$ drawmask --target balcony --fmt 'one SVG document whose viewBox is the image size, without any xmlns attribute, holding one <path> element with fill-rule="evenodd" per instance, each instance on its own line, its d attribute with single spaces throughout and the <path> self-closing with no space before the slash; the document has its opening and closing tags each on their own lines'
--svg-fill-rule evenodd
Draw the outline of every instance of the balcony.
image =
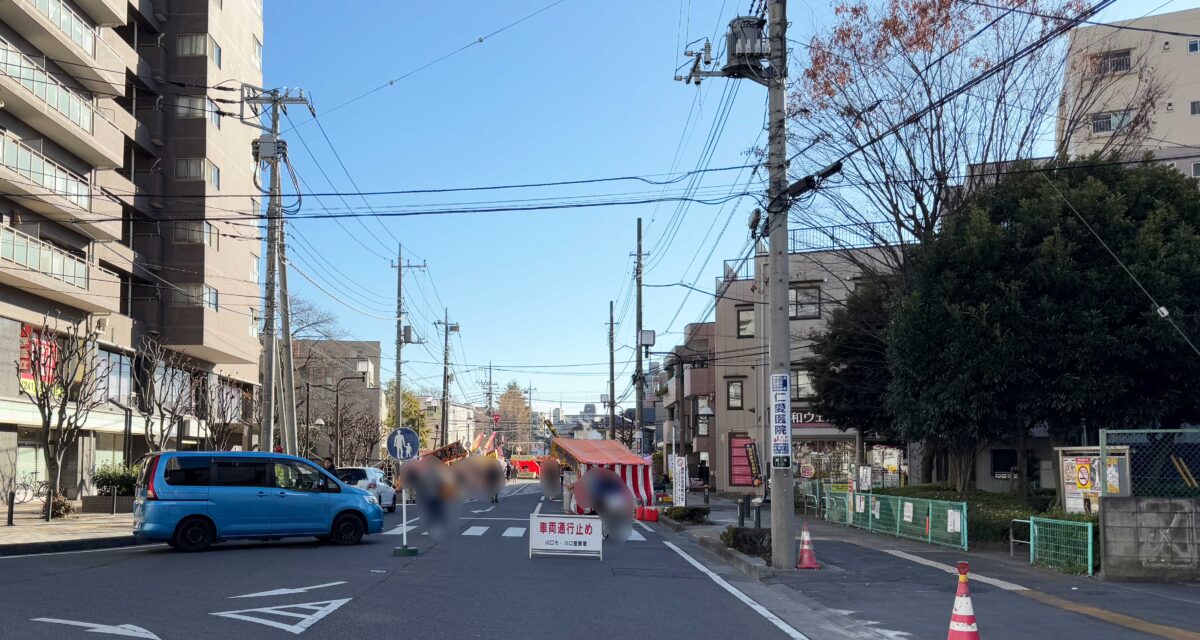
<svg viewBox="0 0 1200 640">
<path fill-rule="evenodd" d="M 27 289 L 36 295 L 47 298 L 90 312 L 119 311 L 120 290 L 119 276 L 90 263 L 86 260 L 10 227 L 0 227 L 0 282 L 18 289 Z"/>
<path fill-rule="evenodd" d="M 56 221 L 74 225 L 75 229 L 100 240 L 115 240 L 120 238 L 120 207 L 107 202 L 97 204 L 93 201 L 91 185 L 86 179 L 50 159 L 9 132 L 2 132 L 0 136 L 0 190 L 11 197 L 17 198 L 28 208 Z"/>
<path fill-rule="evenodd" d="M 689 399 L 701 396 L 710 396 L 715 392 L 714 379 L 714 369 L 710 367 L 700 367 L 686 366 L 684 370 L 684 397 Z"/>
<path fill-rule="evenodd" d="M 894 223 L 885 221 L 867 223 L 793 229 L 789 231 L 789 253 L 798 253 L 852 249 L 859 249 L 913 243 L 916 239 L 905 233 L 901 236 Z"/>
<path fill-rule="evenodd" d="M 168 345 L 174 350 L 197 359 L 217 364 L 245 365 L 258 363 L 261 350 L 259 339 L 250 335 L 248 326 L 251 319 L 232 308 L 223 305 L 217 310 L 204 306 L 182 306 L 172 305 L 168 303 L 164 310 L 165 321 L 161 334 Z M 170 287 L 163 285 L 164 296 L 169 302 L 173 295 Z"/>
<path fill-rule="evenodd" d="M 127 8 L 128 0 L 75 0 L 76 4 L 92 18 L 98 25 L 110 27 L 125 25 L 127 21 Z"/>
<path fill-rule="evenodd" d="M 664 408 L 675 405 L 679 399 L 678 386 L 679 388 L 679 381 L 677 378 L 673 377 L 666 382 L 666 393 L 663 395 L 662 400 Z"/>
<path fill-rule="evenodd" d="M 60 61 L 66 71 L 78 78 L 90 90 L 111 94 L 124 94 L 125 60 L 100 36 L 103 32 L 61 0 L 6 0 L 0 3 L 0 20 L 8 24 L 48 57 Z"/>
<path fill-rule="evenodd" d="M 0 39 L 0 90 L 5 96 L 5 109 L 37 129 L 89 164 L 100 167 L 118 167 L 122 160 L 123 138 L 116 125 L 93 106 L 90 98 L 82 95 L 64 85 L 44 69 L 5 40 Z"/>
</svg>

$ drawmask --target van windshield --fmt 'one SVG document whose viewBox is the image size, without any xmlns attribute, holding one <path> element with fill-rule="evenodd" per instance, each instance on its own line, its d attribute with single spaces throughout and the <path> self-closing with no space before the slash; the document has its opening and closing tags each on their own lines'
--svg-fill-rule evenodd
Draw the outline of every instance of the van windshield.
<svg viewBox="0 0 1200 640">
<path fill-rule="evenodd" d="M 336 475 L 342 482 L 349 484 L 355 484 L 366 479 L 367 475 L 365 469 L 355 468 L 344 468 L 337 470 Z"/>
</svg>

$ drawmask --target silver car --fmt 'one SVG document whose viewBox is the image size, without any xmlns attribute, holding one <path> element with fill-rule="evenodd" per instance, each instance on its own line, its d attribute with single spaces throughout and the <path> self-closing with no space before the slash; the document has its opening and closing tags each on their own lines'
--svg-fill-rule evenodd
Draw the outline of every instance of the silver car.
<svg viewBox="0 0 1200 640">
<path fill-rule="evenodd" d="M 383 471 L 373 467 L 338 467 L 335 474 L 340 481 L 367 491 L 375 495 L 379 505 L 390 513 L 395 512 L 398 502 L 397 492 L 387 479 Z"/>
</svg>

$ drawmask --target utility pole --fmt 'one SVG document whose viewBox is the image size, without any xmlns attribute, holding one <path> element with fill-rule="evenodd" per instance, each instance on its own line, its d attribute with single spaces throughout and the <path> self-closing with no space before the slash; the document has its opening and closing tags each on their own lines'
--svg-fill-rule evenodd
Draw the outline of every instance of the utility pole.
<svg viewBox="0 0 1200 640">
<path fill-rule="evenodd" d="M 449 385 L 451 378 L 449 362 L 449 333 L 459 331 L 459 325 L 450 323 L 448 316 L 448 309 L 444 309 L 444 321 L 435 323 L 443 326 L 444 334 L 444 363 L 442 408 L 440 442 L 440 446 L 446 446 L 448 442 L 449 418 Z"/>
<path fill-rule="evenodd" d="M 402 349 L 404 344 L 412 343 L 411 335 L 411 330 L 406 332 L 403 323 L 403 273 L 405 269 L 426 269 L 426 263 L 418 265 L 411 264 L 405 265 L 402 256 L 402 245 L 398 244 L 397 253 L 397 260 L 393 266 L 397 269 L 396 333 L 396 355 L 395 360 L 396 380 L 393 400 L 394 408 L 394 423 L 393 428 L 400 428 L 403 424 Z"/>
<path fill-rule="evenodd" d="M 636 278 L 636 339 L 635 343 L 636 355 L 636 365 L 634 377 L 635 408 L 634 431 L 632 435 L 641 433 L 643 414 L 644 391 L 643 354 L 643 298 L 642 294 L 643 272 L 642 218 L 638 217 L 637 222 L 637 239 Z M 632 446 L 632 439 L 626 445 Z M 615 397 L 611 400 L 615 403 Z"/>
<path fill-rule="evenodd" d="M 615 329 L 614 324 L 614 302 L 610 301 L 609 308 L 610 312 L 608 337 L 610 354 L 609 389 L 608 397 L 609 413 L 609 438 L 614 441 L 616 437 L 615 400 L 615 349 L 614 345 L 615 341 L 614 334 Z"/>
<path fill-rule="evenodd" d="M 287 275 L 286 238 L 286 222 L 281 218 L 278 223 L 278 246 L 280 297 L 281 333 L 282 343 L 281 356 L 282 374 L 281 378 L 282 404 L 281 420 L 282 424 L 281 440 L 285 454 L 297 456 L 299 452 L 294 375 L 294 348 L 291 331 L 290 304 Z M 277 172 L 274 178 L 278 181 Z"/>
<path fill-rule="evenodd" d="M 256 166 L 265 161 L 270 171 L 268 211 L 267 272 L 264 318 L 262 363 L 264 368 L 262 385 L 263 421 L 261 427 L 260 448 L 267 451 L 273 448 L 277 402 L 282 409 L 283 441 L 292 455 L 297 452 L 295 403 L 292 367 L 290 328 L 286 273 L 286 253 L 282 246 L 284 233 L 281 190 L 280 161 L 287 162 L 286 143 L 279 138 L 279 112 L 290 104 L 303 104 L 313 111 L 311 104 L 301 89 L 297 95 L 291 95 L 290 90 L 265 89 L 242 84 L 242 121 L 253 124 L 264 108 L 270 111 L 270 128 L 254 124 L 266 132 L 253 142 L 253 153 Z M 281 296 L 285 358 L 284 382 L 279 380 L 279 341 L 276 324 L 277 296 Z M 251 118 L 246 116 L 246 106 L 255 108 Z"/>
<path fill-rule="evenodd" d="M 492 421 L 493 407 L 493 392 L 492 369 L 492 364 L 489 360 L 487 390 L 487 410 L 489 414 L 488 419 Z"/>
</svg>

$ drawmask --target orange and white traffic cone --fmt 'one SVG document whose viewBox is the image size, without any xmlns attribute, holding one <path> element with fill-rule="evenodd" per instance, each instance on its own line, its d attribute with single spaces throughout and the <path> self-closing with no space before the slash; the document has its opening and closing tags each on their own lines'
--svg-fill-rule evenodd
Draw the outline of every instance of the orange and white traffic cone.
<svg viewBox="0 0 1200 640">
<path fill-rule="evenodd" d="M 959 574 L 959 581 L 951 618 L 947 640 L 980 640 L 968 583 L 968 562 L 958 562 L 957 567 Z"/>
<path fill-rule="evenodd" d="M 796 565 L 796 569 L 819 569 L 820 565 L 816 559 L 811 537 L 806 522 L 802 530 L 798 559 Z"/>
</svg>

